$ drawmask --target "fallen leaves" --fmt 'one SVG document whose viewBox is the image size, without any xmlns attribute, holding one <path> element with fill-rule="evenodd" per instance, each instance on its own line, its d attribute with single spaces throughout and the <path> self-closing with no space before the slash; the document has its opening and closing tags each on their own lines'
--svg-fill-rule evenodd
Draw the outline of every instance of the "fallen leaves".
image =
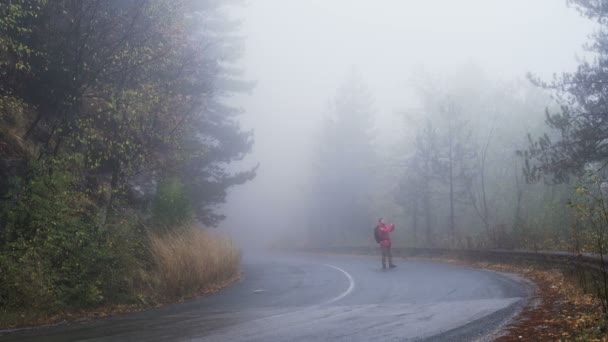
<svg viewBox="0 0 608 342">
<path fill-rule="evenodd" d="M 538 268 L 528 265 L 520 265 L 503 263 L 475 262 L 450 259 L 440 259 L 444 262 L 455 263 L 472 267 L 488 269 L 501 272 L 517 274 L 533 282 L 537 287 L 534 295 L 530 299 L 530 303 L 516 319 L 507 326 L 502 336 L 497 338 L 496 342 L 527 341 L 585 341 L 608 342 L 607 322 L 602 313 L 600 302 L 592 295 L 582 293 L 575 280 L 566 278 L 563 273 L 558 270 L 550 270 Z"/>
</svg>

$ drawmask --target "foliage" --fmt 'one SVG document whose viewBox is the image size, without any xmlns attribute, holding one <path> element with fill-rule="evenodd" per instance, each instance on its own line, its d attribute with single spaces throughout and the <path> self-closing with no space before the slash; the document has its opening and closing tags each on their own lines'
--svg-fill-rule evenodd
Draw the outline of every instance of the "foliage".
<svg viewBox="0 0 608 342">
<path fill-rule="evenodd" d="M 588 170 L 601 170 L 608 164 L 608 147 L 606 143 L 608 136 L 608 103 L 606 97 L 608 74 L 608 34 L 606 30 L 607 21 L 603 2 L 584 0 L 570 0 L 569 3 L 573 5 L 585 16 L 598 22 L 602 27 L 592 37 L 592 42 L 586 45 L 587 50 L 594 55 L 593 61 L 583 61 L 574 73 L 565 73 L 551 82 L 545 82 L 533 76 L 529 76 L 537 85 L 553 91 L 560 106 L 560 111 L 546 111 L 546 123 L 552 131 L 543 135 L 536 139 L 530 136 L 529 149 L 520 152 L 526 159 L 525 173 L 529 181 L 537 181 L 548 176 L 556 183 L 569 181 L 572 176 L 582 176 Z"/>
<path fill-rule="evenodd" d="M 192 220 L 192 208 L 184 185 L 179 178 L 173 177 L 161 181 L 155 196 L 153 207 L 153 221 L 160 227 L 167 229 L 178 226 L 182 226 Z"/>
<path fill-rule="evenodd" d="M 0 57 L 0 65 L 14 71 L 21 71 L 28 70 L 30 67 L 26 60 L 37 52 L 30 47 L 25 42 L 32 32 L 31 22 L 39 16 L 42 10 L 42 6 L 46 5 L 46 0 L 15 0 L 17 1 L 5 2 L 0 3 Z M 8 76 L 7 71 L 0 75 Z"/>
<path fill-rule="evenodd" d="M 101 236 L 95 215 L 95 206 L 87 199 L 86 195 L 77 190 L 82 179 L 76 174 L 67 170 L 58 169 L 58 164 L 70 162 L 65 160 L 44 160 L 31 167 L 31 173 L 28 178 L 15 184 L 13 190 L 16 195 L 16 202 L 4 210 L 3 219 L 4 224 L 1 266 L 7 281 L 3 287 L 2 306 L 23 307 L 41 307 L 46 310 L 49 306 L 66 305 L 88 305 L 98 303 L 103 300 L 101 285 L 109 270 L 107 263 L 110 256 Z"/>
<path fill-rule="evenodd" d="M 217 225 L 222 218 L 214 209 L 224 201 L 228 187 L 253 179 L 256 169 L 228 173 L 228 163 L 245 157 L 253 143 L 253 133 L 242 131 L 238 123 L 239 109 L 225 104 L 232 95 L 252 90 L 253 83 L 241 80 L 241 74 L 235 66 L 242 54 L 242 40 L 238 35 L 238 22 L 228 18 L 224 2 L 185 0 L 88 0 L 78 1 L 15 0 L 0 2 L 0 223 L 0 273 L 8 280 L 0 286 L 0 309 L 52 309 L 134 301 L 147 282 L 142 275 L 154 265 L 145 228 L 170 231 L 195 219 L 209 225 Z"/>
<path fill-rule="evenodd" d="M 527 146 L 526 132 L 542 132 L 545 128 L 542 115 L 543 108 L 554 105 L 546 91 L 524 81 L 505 81 L 488 79 L 481 70 L 466 64 L 453 74 L 422 74 L 416 85 L 421 106 L 404 112 L 404 136 L 397 153 L 392 154 L 390 162 L 398 166 L 393 169 L 399 176 L 398 183 L 393 188 L 395 201 L 402 209 L 401 222 L 405 229 L 403 243 L 414 241 L 420 246 L 444 246 L 470 248 L 570 249 L 572 212 L 565 210 L 566 200 L 574 193 L 568 185 L 529 184 L 524 181 L 522 173 L 522 158 L 516 155 L 516 151 Z"/>
<path fill-rule="evenodd" d="M 602 269 L 606 269 L 606 256 L 608 249 L 608 195 L 606 187 L 608 185 L 599 178 L 592 174 L 587 177 L 587 184 L 577 187 L 576 192 L 578 196 L 568 204 L 577 212 L 580 225 L 582 228 L 579 233 L 578 238 L 582 248 L 586 247 L 599 254 L 601 261 Z M 603 311 L 608 313 L 608 275 L 602 271 L 603 279 L 602 284 L 595 284 L 597 289 L 598 298 L 602 300 Z"/>
</svg>

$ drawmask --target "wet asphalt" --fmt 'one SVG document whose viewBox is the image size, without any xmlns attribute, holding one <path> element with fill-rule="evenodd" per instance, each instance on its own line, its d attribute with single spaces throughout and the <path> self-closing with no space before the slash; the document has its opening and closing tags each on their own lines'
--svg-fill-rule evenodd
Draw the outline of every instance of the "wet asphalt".
<svg viewBox="0 0 608 342">
<path fill-rule="evenodd" d="M 525 305 L 530 291 L 525 282 L 509 275 L 441 263 L 395 259 L 399 267 L 386 271 L 381 270 L 379 258 L 363 256 L 297 255 L 246 253 L 243 266 L 243 279 L 219 294 L 144 312 L 120 315 L 106 319 L 12 332 L 0 332 L 0 341 L 294 341 L 488 341 Z"/>
</svg>

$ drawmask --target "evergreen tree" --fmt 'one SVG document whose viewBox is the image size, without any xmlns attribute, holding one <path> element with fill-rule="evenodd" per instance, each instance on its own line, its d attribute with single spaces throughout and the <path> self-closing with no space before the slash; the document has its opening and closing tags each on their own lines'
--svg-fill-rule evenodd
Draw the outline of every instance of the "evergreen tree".
<svg viewBox="0 0 608 342">
<path fill-rule="evenodd" d="M 573 5 L 586 17 L 599 23 L 601 28 L 592 36 L 592 43 L 585 46 L 594 56 L 593 61 L 585 61 L 580 64 L 575 72 L 563 74 L 552 82 L 544 82 L 531 76 L 534 83 L 553 92 L 561 107 L 559 111 L 546 111 L 546 123 L 552 131 L 536 139 L 530 138 L 530 145 L 528 149 L 519 153 L 526 157 L 525 173 L 528 181 L 536 181 L 548 175 L 556 183 L 567 182 L 572 175 L 579 176 L 587 170 L 604 170 L 608 162 L 608 99 L 605 95 L 608 91 L 608 6 L 605 1 L 579 0 L 570 0 L 569 3 Z"/>
<path fill-rule="evenodd" d="M 381 166 L 376 166 L 372 143 L 373 137 L 373 101 L 370 93 L 358 74 L 353 72 L 339 89 L 331 105 L 329 116 L 324 123 L 319 145 L 312 196 L 313 238 L 328 243 L 351 241 L 368 237 L 374 221 L 371 215 L 371 194 L 373 187 L 374 169 Z"/>
<path fill-rule="evenodd" d="M 3 126 L 12 132 L 22 132 L 22 136 L 4 135 L 0 137 L 23 160 L 79 155 L 83 161 L 82 170 L 97 193 L 104 194 L 97 200 L 104 211 L 113 208 L 113 200 L 149 199 L 154 192 L 154 186 L 143 186 L 177 176 L 189 180 L 188 194 L 199 220 L 214 226 L 222 218 L 213 213 L 213 206 L 223 202 L 227 187 L 251 179 L 255 173 L 254 169 L 230 175 L 225 166 L 249 152 L 253 141 L 251 132 L 242 132 L 236 119 L 241 110 L 224 104 L 235 93 L 251 91 L 253 83 L 241 80 L 241 73 L 235 66 L 242 54 L 242 39 L 238 34 L 238 22 L 226 17 L 225 2 L 213 1 L 118 0 L 48 1 L 23 0 L 10 7 L 11 20 L 3 20 L 0 27 L 9 37 L 1 48 L 5 57 L 0 64 L 0 73 L 8 76 L 0 91 Z M 32 108 L 16 119 L 14 107 Z M 1 174 L 15 174 L 4 161 Z M 151 190 L 139 197 L 132 194 L 143 187 Z M 31 147 L 21 153 L 15 150 L 24 142 Z M 27 26 L 27 30 L 14 28 L 18 24 Z M 26 71 L 28 77 L 16 77 Z"/>
<path fill-rule="evenodd" d="M 26 307 L 34 303 L 73 305 L 89 305 L 126 295 L 138 274 L 135 265 L 150 264 L 145 228 L 175 229 L 196 217 L 207 226 L 216 225 L 222 218 L 213 208 L 224 201 L 227 187 L 245 182 L 255 176 L 255 169 L 229 173 L 229 164 L 248 153 L 253 142 L 252 134 L 241 130 L 237 121 L 241 110 L 225 104 L 234 93 L 251 91 L 253 83 L 244 81 L 236 65 L 242 52 L 238 23 L 228 16 L 227 6 L 242 1 L 191 0 L 16 0 L 0 2 L 0 272 L 7 280 L 0 289 L 0 306 Z M 32 284 L 28 290 L 19 284 Z"/>
</svg>

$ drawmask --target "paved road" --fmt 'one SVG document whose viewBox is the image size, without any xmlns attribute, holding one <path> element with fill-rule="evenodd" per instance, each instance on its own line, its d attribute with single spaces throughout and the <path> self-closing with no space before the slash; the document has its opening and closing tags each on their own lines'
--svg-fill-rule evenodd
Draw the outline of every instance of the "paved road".
<svg viewBox="0 0 608 342">
<path fill-rule="evenodd" d="M 400 267 L 389 271 L 381 271 L 378 258 L 349 256 L 313 256 L 257 255 L 248 257 L 244 265 L 245 279 L 219 294 L 186 303 L 140 313 L 121 315 L 109 319 L 0 335 L 0 341 L 287 341 L 461 341 L 484 340 L 524 305 L 528 291 L 527 287 L 513 278 L 491 272 L 432 262 L 396 260 Z"/>
</svg>

